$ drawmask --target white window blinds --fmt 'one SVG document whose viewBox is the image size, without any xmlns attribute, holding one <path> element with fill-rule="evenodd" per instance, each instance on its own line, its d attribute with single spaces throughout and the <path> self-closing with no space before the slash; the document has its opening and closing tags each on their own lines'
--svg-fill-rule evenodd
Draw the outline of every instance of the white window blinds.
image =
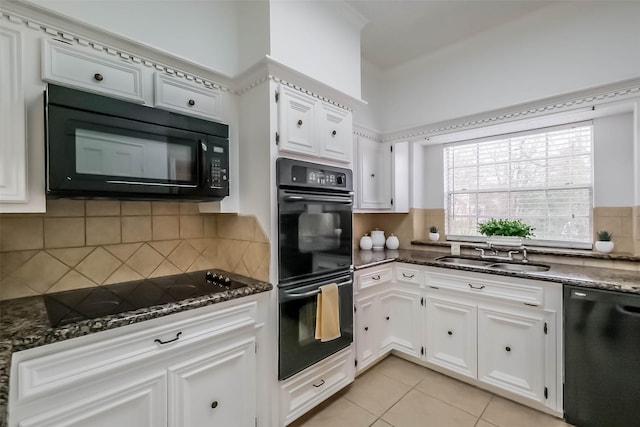
<svg viewBox="0 0 640 427">
<path fill-rule="evenodd" d="M 590 122 L 581 123 L 500 136 L 467 143 L 455 143 L 444 148 L 446 212 L 446 230 L 448 236 L 478 236 L 477 224 L 491 218 L 520 219 L 534 227 L 535 240 L 562 242 L 587 243 L 592 242 L 592 126 Z"/>
</svg>

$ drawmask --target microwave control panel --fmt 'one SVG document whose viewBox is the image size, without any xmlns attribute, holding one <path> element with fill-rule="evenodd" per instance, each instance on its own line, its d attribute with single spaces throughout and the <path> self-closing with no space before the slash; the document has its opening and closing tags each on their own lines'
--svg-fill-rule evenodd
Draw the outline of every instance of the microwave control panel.
<svg viewBox="0 0 640 427">
<path fill-rule="evenodd" d="M 226 161 L 226 157 L 224 152 L 224 148 L 216 146 L 213 147 L 213 152 L 210 163 L 210 188 L 223 188 L 228 180 L 228 171 Z"/>
</svg>

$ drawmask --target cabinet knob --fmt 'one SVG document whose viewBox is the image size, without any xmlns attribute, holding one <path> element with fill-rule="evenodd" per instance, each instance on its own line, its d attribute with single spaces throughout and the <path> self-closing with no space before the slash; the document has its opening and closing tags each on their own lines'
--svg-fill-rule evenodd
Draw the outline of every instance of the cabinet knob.
<svg viewBox="0 0 640 427">
<path fill-rule="evenodd" d="M 331 136 L 336 136 L 337 132 L 336 130 L 333 130 L 331 134 L 333 135 Z"/>
<path fill-rule="evenodd" d="M 386 316 L 386 320 L 390 320 L 390 316 Z"/>
<path fill-rule="evenodd" d="M 104 79 L 103 75 L 99 73 L 95 73 L 94 76 L 93 76 L 96 81 L 100 82 L 104 80 Z"/>
<path fill-rule="evenodd" d="M 372 173 L 371 176 L 373 179 L 375 177 L 375 173 Z"/>
<path fill-rule="evenodd" d="M 505 346 L 505 350 L 508 352 L 512 351 L 511 350 L 511 347 L 507 346 L 506 348 Z"/>
<path fill-rule="evenodd" d="M 188 105 L 190 106 L 194 106 L 195 104 L 195 100 L 191 99 L 188 100 Z"/>
<path fill-rule="evenodd" d="M 213 401 L 211 404 L 211 408 L 213 409 L 217 408 L 218 404 L 218 401 Z"/>
<path fill-rule="evenodd" d="M 367 330 L 369 329 L 367 325 L 365 328 L 364 326 L 364 330 L 367 331 L 369 331 Z"/>
<path fill-rule="evenodd" d="M 303 125 L 303 121 L 302 120 L 298 120 L 297 123 L 298 127 L 301 127 Z"/>
<path fill-rule="evenodd" d="M 453 335 L 453 332 L 450 330 L 447 332 L 449 336 Z"/>
</svg>

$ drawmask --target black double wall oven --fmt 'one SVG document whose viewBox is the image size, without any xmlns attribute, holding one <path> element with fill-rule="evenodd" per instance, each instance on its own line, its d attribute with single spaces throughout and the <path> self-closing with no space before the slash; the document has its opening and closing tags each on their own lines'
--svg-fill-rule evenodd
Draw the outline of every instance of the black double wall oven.
<svg viewBox="0 0 640 427">
<path fill-rule="evenodd" d="M 278 288 L 279 308 L 279 380 L 283 380 L 350 345 L 353 340 L 353 291 L 352 236 L 353 187 L 351 170 L 284 158 L 277 159 L 279 282 Z M 315 339 L 317 296 L 320 292 L 320 286 L 337 283 L 339 296 L 340 338 L 325 342 Z"/>
</svg>

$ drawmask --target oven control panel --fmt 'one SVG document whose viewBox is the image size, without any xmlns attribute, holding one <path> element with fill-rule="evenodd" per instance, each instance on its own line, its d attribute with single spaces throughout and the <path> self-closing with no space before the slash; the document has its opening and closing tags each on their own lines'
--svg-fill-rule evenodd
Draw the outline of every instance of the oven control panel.
<svg viewBox="0 0 640 427">
<path fill-rule="evenodd" d="M 346 173 L 322 169 L 293 165 L 291 171 L 291 179 L 293 183 L 310 185 L 316 187 L 329 187 L 346 188 L 347 182 L 347 177 Z"/>
</svg>

